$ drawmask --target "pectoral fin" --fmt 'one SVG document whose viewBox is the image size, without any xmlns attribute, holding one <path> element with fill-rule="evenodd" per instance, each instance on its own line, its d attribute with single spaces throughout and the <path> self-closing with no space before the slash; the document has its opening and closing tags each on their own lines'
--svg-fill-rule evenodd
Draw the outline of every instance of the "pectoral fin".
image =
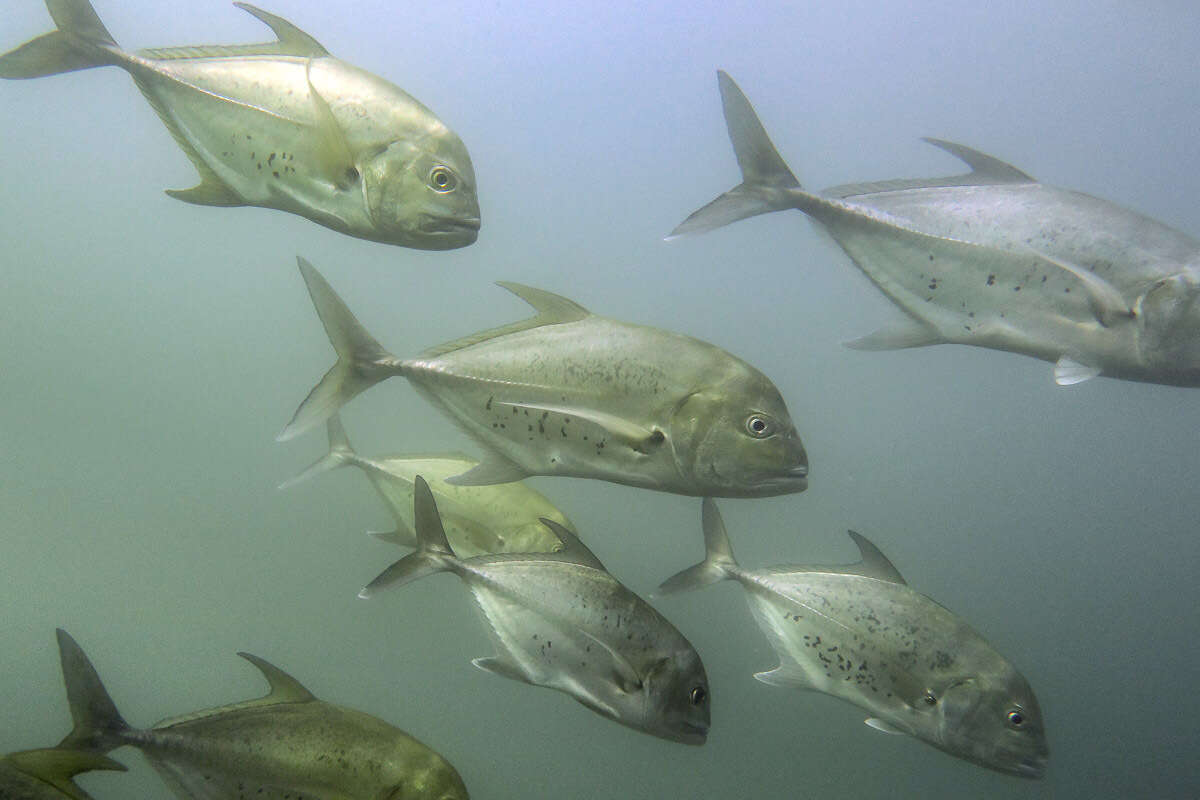
<svg viewBox="0 0 1200 800">
<path fill-rule="evenodd" d="M 329 105 L 313 85 L 311 79 L 311 60 L 306 65 L 306 78 L 316 117 L 314 125 L 320 143 L 318 149 L 319 169 L 328 181 L 340 190 L 347 190 L 360 179 L 355 160 L 341 128 L 333 114 Z"/>
<path fill-rule="evenodd" d="M 546 412 L 589 422 L 603 429 L 606 434 L 636 450 L 647 452 L 664 440 L 664 433 L 645 427 L 621 417 L 595 409 L 561 405 L 555 405 L 536 403 L 513 403 L 501 402 L 496 404 L 519 409 Z"/>
<path fill-rule="evenodd" d="M 1040 258 L 1073 276 L 1082 283 L 1087 294 L 1091 310 L 1097 321 L 1104 327 L 1110 327 L 1114 324 L 1132 319 L 1137 315 L 1117 289 L 1108 282 L 1093 272 L 1077 265 L 1038 253 Z"/>
</svg>

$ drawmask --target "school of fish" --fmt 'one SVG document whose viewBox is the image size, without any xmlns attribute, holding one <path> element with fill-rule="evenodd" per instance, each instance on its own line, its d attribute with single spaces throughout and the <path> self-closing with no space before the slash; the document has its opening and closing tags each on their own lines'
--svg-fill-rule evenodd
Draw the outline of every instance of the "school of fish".
<svg viewBox="0 0 1200 800">
<path fill-rule="evenodd" d="M 853 565 L 744 568 L 737 562 L 713 497 L 754 498 L 794 494 L 808 489 L 808 456 L 779 389 L 760 370 L 719 347 L 679 333 L 602 317 L 555 293 L 511 282 L 499 284 L 535 308 L 536 316 L 399 358 L 378 344 L 314 267 L 300 257 L 300 271 L 338 359 L 278 436 L 285 441 L 325 422 L 329 453 L 280 488 L 347 465 L 363 471 L 395 522 L 395 530 L 374 535 L 411 551 L 384 569 L 359 593 L 364 598 L 438 572 L 456 574 L 474 598 L 496 651 L 472 663 L 500 677 L 565 693 L 598 715 L 666 741 L 702 746 L 709 734 L 712 691 L 699 652 L 664 616 L 605 569 L 561 510 L 521 480 L 532 475 L 583 478 L 701 498 L 706 558 L 661 584 L 663 595 L 732 579 L 743 586 L 756 620 L 780 664 L 754 676 L 767 685 L 829 693 L 865 710 L 872 729 L 911 736 L 960 759 L 1018 777 L 1042 778 L 1049 764 L 1046 725 L 1032 688 L 1015 666 L 956 614 L 912 589 L 871 541 L 850 531 L 863 559 Z M 1200 241 L 1099 198 L 1042 184 L 1017 168 L 961 144 L 929 139 L 971 167 L 965 175 L 838 186 L 816 194 L 803 188 L 775 149 L 749 101 L 727 73 L 717 72 L 721 100 L 742 183 L 685 219 L 667 238 L 696 234 L 766 212 L 798 209 L 816 221 L 905 316 L 847 345 L 873 351 L 957 342 L 1053 361 L 1055 381 L 1065 386 L 1099 376 L 1200 387 Z M 46 0 L 57 29 L 0 56 L 0 77 L 23 80 L 108 65 L 127 71 L 201 176 L 195 188 L 167 193 L 190 204 L 278 208 L 356 238 L 419 249 L 446 250 L 474 244 L 481 224 L 473 165 L 462 140 L 424 105 L 390 82 L 340 60 L 289 21 L 245 3 L 234 3 L 269 26 L 278 39 L 267 44 L 122 50 L 86 0 Z M 196 800 L 339 798 L 362 800 L 451 800 L 468 797 L 464 780 L 439 752 L 374 716 L 321 701 L 280 668 L 242 652 L 271 685 L 268 696 L 135 727 L 123 719 L 79 644 L 61 629 L 57 635 L 73 729 L 58 745 L 0 757 L 0 799 L 89 798 L 72 778 L 88 770 L 124 770 L 108 753 L 126 746 L 140 750 L 175 795 Z M 361 457 L 351 445 L 337 411 L 362 391 L 399 375 L 477 444 L 478 456 L 453 453 Z"/>
</svg>

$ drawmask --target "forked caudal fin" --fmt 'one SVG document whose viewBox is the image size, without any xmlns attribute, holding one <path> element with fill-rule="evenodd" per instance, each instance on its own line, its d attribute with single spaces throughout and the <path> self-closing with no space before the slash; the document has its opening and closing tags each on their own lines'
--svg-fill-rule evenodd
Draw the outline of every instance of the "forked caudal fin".
<svg viewBox="0 0 1200 800">
<path fill-rule="evenodd" d="M 419 475 L 414 478 L 414 526 L 418 542 L 418 550 L 394 563 L 359 592 L 359 598 L 367 599 L 376 591 L 387 586 L 400 585 L 434 573 L 451 570 L 458 561 L 447 540 L 432 492 L 424 478 Z"/>
<path fill-rule="evenodd" d="M 339 414 L 335 412 L 326 422 L 329 452 L 300 473 L 280 484 L 279 489 L 286 489 L 329 471 L 355 463 L 358 457 L 350 444 Z"/>
<path fill-rule="evenodd" d="M 367 332 L 319 272 L 306 259 L 298 258 L 299 267 L 319 316 L 338 357 L 336 362 L 300 405 L 289 423 L 277 437 L 279 441 L 288 440 L 332 416 L 340 407 L 363 391 L 386 378 L 402 373 L 399 362 Z"/>
<path fill-rule="evenodd" d="M 58 27 L 55 31 L 42 35 L 0 56 L 0 77 L 10 79 L 29 79 L 119 63 L 122 55 L 120 49 L 101 21 L 88 0 L 47 0 L 48 11 Z"/>
<path fill-rule="evenodd" d="M 702 562 L 680 572 L 663 582 L 659 587 L 657 594 L 667 594 L 695 589 L 732 577 L 730 570 L 737 567 L 722 518 L 714 500 L 710 498 L 704 498 L 702 506 L 702 520 L 706 551 L 706 557 Z"/>
<path fill-rule="evenodd" d="M 800 184 L 776 150 L 752 106 L 735 82 L 723 71 L 717 71 L 727 128 L 743 178 L 743 182 L 690 215 L 667 236 L 668 240 L 689 234 L 709 231 L 742 219 L 765 213 L 793 208 L 794 204 L 787 190 L 799 188 Z"/>
<path fill-rule="evenodd" d="M 99 753 L 106 753 L 124 743 L 122 735 L 131 729 L 119 713 L 89 659 L 72 637 L 62 629 L 57 629 L 57 635 L 63 676 L 74 726 L 72 732 L 61 741 L 60 747 Z"/>
</svg>

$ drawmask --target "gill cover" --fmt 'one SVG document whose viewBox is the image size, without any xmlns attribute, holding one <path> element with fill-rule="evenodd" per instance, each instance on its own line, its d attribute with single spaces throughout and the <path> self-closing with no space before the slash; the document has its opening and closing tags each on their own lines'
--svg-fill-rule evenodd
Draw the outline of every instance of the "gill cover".
<svg viewBox="0 0 1200 800">
<path fill-rule="evenodd" d="M 1177 367 L 1181 370 L 1200 370 L 1200 277 L 1189 269 L 1157 281 L 1138 301 L 1136 311 L 1141 324 L 1139 347 L 1142 356 L 1147 362 Z"/>
</svg>

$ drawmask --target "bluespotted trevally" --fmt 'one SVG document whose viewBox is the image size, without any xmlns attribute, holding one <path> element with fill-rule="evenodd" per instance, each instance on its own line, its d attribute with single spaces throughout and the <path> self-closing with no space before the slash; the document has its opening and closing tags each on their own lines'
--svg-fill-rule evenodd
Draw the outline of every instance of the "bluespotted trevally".
<svg viewBox="0 0 1200 800">
<path fill-rule="evenodd" d="M 201 182 L 192 189 L 167 191 L 172 196 L 191 203 L 213 206 L 258 206 L 286 211 L 355 237 L 420 249 L 443 250 L 467 246 L 477 240 L 479 213 L 473 164 L 460 138 L 426 107 L 392 83 L 330 55 L 316 40 L 282 18 L 241 2 L 235 4 L 269 25 L 279 40 L 253 45 L 176 47 L 127 52 L 117 45 L 87 0 L 47 0 L 47 7 L 58 28 L 0 56 L 0 77 L 21 80 L 111 64 L 127 71 L 200 174 Z"/>
<path fill-rule="evenodd" d="M 148 729 L 133 728 L 121 717 L 89 659 L 72 637 L 60 628 L 58 638 L 63 672 L 74 728 L 59 746 L 103 753 L 127 744 L 140 750 L 177 797 L 195 800 L 227 800 L 244 797 L 268 800 L 335 798 L 350 800 L 467 800 L 468 794 L 459 774 L 442 756 L 408 734 L 371 715 L 318 700 L 294 678 L 264 660 L 247 653 L 238 653 L 261 671 L 272 689 L 265 697 L 167 719 Z"/>
<path fill-rule="evenodd" d="M 407 379 L 425 398 L 451 418 L 486 451 L 478 466 L 447 481 L 461 486 L 506 483 L 534 475 L 585 477 L 692 496 L 753 497 L 802 492 L 807 486 L 808 458 L 778 388 L 756 368 L 718 347 L 684 335 L 597 316 L 572 301 L 546 291 L 513 283 L 500 283 L 536 308 L 538 316 L 450 342 L 403 361 L 387 351 L 366 331 L 317 270 L 300 258 L 300 269 L 338 360 L 301 404 L 278 438 L 284 441 L 321 422 L 362 391 L 397 374 Z"/>
<path fill-rule="evenodd" d="M 884 350 L 947 343 L 967 344 L 1028 355 L 1055 363 L 1055 380 L 1061 385 L 1078 383 L 1097 375 L 1171 385 L 1200 386 L 1200 241 L 1147 217 L 1092 196 L 1043 184 L 1011 165 L 963 145 L 936 139 L 926 140 L 967 162 L 972 172 L 944 178 L 894 180 L 834 187 L 818 194 L 804 190 L 776 150 L 748 100 L 727 73 L 718 73 L 728 131 L 744 181 L 688 217 L 668 238 L 710 230 L 747 217 L 778 210 L 799 209 L 819 223 L 884 294 L 905 312 L 905 321 L 847 343 L 855 349 Z"/>
<path fill-rule="evenodd" d="M 814 690 L 847 700 L 870 713 L 867 724 L 883 732 L 907 734 L 955 756 L 1003 772 L 1029 778 L 1042 778 L 1048 757 L 1043 718 L 1036 698 L 1026 679 L 976 631 L 943 606 L 910 588 L 890 561 L 867 538 L 850 531 L 863 559 L 849 566 L 779 566 L 749 571 L 736 562 L 719 512 L 712 498 L 705 498 L 702 511 L 706 553 L 704 561 L 667 579 L 659 589 L 664 593 L 693 589 L 728 578 L 742 584 L 755 618 L 781 661 L 777 668 L 754 675 L 760 681 L 776 686 Z"/>
<path fill-rule="evenodd" d="M 543 495 L 523 482 L 476 486 L 460 486 L 447 483 L 446 479 L 473 469 L 479 462 L 464 455 L 450 453 L 398 455 L 372 458 L 363 457 L 353 450 L 338 413 L 326 420 L 330 452 L 299 475 L 283 483 L 280 488 L 287 488 L 329 470 L 352 465 L 363 472 L 386 505 L 396 524 L 395 531 L 371 534 L 401 546 L 416 547 L 417 541 L 413 526 L 414 482 L 417 475 L 424 477 L 437 500 L 441 519 L 449 542 L 460 557 L 506 552 L 548 552 L 562 548 L 559 540 L 540 520 L 546 517 L 574 532 L 574 527 L 564 514 Z"/>
<path fill-rule="evenodd" d="M 383 587 L 400 585 L 437 572 L 452 571 L 467 585 L 487 622 L 497 654 L 472 661 L 477 667 L 509 679 L 564 692 L 597 713 L 629 727 L 667 740 L 694 745 L 704 744 L 710 724 L 710 693 L 706 674 L 698 653 L 681 633 L 647 603 L 615 579 L 572 532 L 548 519 L 543 522 L 562 541 L 563 549 L 554 553 L 505 553 L 461 559 L 449 547 L 433 495 L 423 478 L 416 476 L 414 516 L 419 548 L 384 571 L 359 594 L 366 598 Z"/>
</svg>

